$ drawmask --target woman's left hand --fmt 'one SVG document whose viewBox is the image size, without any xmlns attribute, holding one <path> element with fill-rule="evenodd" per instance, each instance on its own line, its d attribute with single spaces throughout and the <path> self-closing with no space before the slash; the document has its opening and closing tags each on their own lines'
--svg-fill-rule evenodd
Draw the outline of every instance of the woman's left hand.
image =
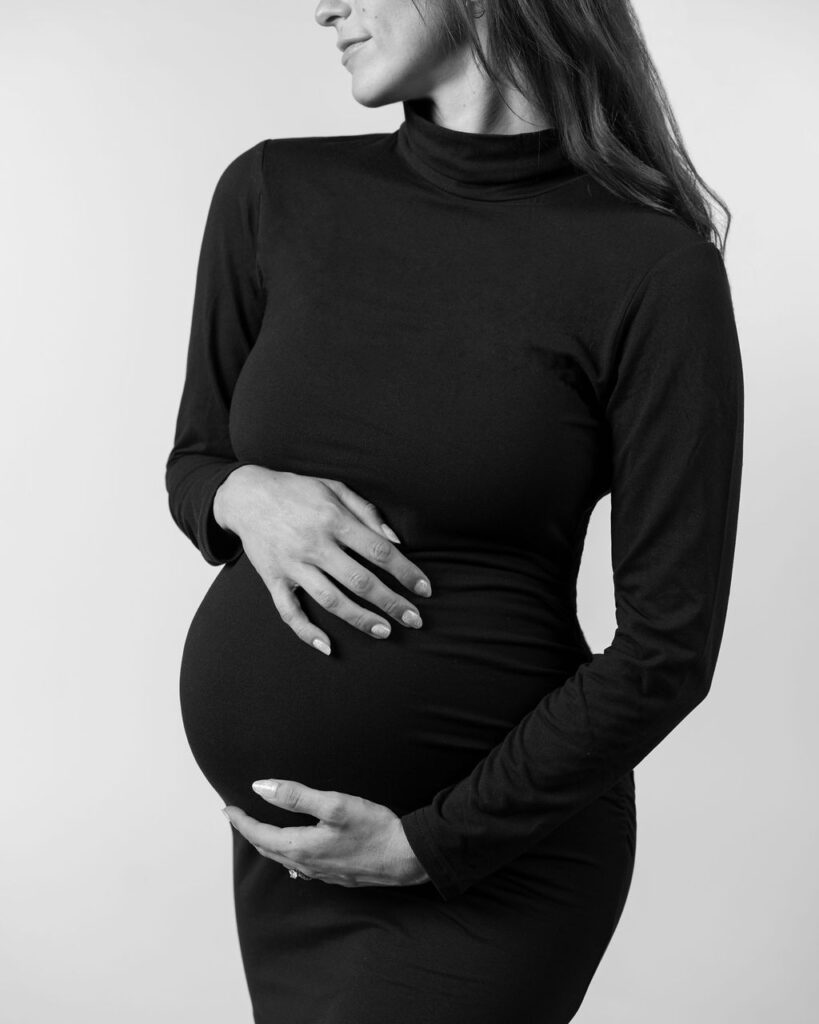
<svg viewBox="0 0 819 1024">
<path fill-rule="evenodd" d="M 290 780 L 266 780 L 253 783 L 252 789 L 268 802 L 288 810 L 313 816 L 320 819 L 316 825 L 279 827 L 259 822 L 234 805 L 225 807 L 224 812 L 236 829 L 263 855 L 314 879 L 347 887 L 374 885 L 413 885 L 428 881 L 429 877 L 409 845 L 400 818 L 387 807 L 350 794 L 314 789 Z"/>
</svg>

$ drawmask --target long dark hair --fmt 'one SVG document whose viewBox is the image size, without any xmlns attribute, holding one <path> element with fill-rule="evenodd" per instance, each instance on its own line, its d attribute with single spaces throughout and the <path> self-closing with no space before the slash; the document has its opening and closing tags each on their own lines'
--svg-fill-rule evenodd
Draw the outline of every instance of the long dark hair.
<svg viewBox="0 0 819 1024">
<path fill-rule="evenodd" d="M 616 195 L 666 213 L 676 213 L 704 239 L 714 243 L 723 256 L 732 215 L 724 201 L 701 178 L 689 157 L 662 81 L 650 55 L 630 0 L 475 0 L 485 13 L 490 54 L 482 50 L 470 4 L 460 0 L 435 0 L 442 5 L 445 31 L 454 45 L 470 38 L 479 63 L 496 86 L 506 79 L 552 118 L 568 158 Z M 726 225 L 721 235 L 711 207 L 711 200 L 722 210 Z"/>
</svg>

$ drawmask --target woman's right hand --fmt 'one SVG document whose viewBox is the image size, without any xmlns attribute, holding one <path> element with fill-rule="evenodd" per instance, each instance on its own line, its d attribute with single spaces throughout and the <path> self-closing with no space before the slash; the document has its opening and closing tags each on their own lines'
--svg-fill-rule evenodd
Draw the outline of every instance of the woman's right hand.
<svg viewBox="0 0 819 1024">
<path fill-rule="evenodd" d="M 358 629 L 377 638 L 389 637 L 390 625 L 383 617 L 351 600 L 333 583 L 334 579 L 402 624 L 420 629 L 422 621 L 415 605 L 385 585 L 378 577 L 342 549 L 347 548 L 388 570 L 409 590 L 423 596 L 432 596 L 427 576 L 395 547 L 375 506 L 340 481 L 272 470 L 262 466 L 246 465 L 233 470 L 216 491 L 212 512 L 218 525 L 240 536 L 245 554 L 267 586 L 282 620 L 306 643 L 330 655 L 329 636 L 307 619 L 293 591 L 299 586 L 321 606 Z"/>
</svg>

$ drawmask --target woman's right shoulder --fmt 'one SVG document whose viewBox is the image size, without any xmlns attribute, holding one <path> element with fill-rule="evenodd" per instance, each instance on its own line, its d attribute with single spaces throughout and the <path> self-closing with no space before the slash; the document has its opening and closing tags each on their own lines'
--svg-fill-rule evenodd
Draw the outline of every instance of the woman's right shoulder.
<svg viewBox="0 0 819 1024">
<path fill-rule="evenodd" d="M 346 135 L 282 136 L 261 140 L 235 157 L 233 163 L 247 172 L 257 168 L 262 173 L 288 173 L 337 166 L 366 157 L 389 142 L 394 133 L 380 132 Z"/>
<path fill-rule="evenodd" d="M 241 192 L 250 183 L 260 184 L 264 173 L 266 150 L 272 140 L 263 139 L 231 158 L 223 168 L 219 175 L 217 183 L 217 191 Z"/>
</svg>

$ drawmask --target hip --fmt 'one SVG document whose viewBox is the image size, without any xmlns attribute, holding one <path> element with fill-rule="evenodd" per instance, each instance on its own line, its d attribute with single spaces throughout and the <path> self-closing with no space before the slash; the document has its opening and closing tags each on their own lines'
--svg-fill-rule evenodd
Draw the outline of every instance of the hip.
<svg viewBox="0 0 819 1024">
<path fill-rule="evenodd" d="M 233 833 L 235 894 L 239 933 L 256 1019 L 262 1021 L 285 1019 L 298 1024 L 335 1020 L 374 1024 L 387 1018 L 400 1022 L 494 1024 L 512 1017 L 521 1024 L 566 1024 L 575 1014 L 622 915 L 631 884 L 635 858 L 634 778 L 631 772 L 605 794 L 559 826 L 526 854 L 472 885 L 455 899 L 443 903 L 430 884 L 404 887 L 342 887 L 292 881 L 279 863 L 264 859 L 237 833 Z M 309 971 L 305 971 L 304 950 L 310 950 Z"/>
</svg>

